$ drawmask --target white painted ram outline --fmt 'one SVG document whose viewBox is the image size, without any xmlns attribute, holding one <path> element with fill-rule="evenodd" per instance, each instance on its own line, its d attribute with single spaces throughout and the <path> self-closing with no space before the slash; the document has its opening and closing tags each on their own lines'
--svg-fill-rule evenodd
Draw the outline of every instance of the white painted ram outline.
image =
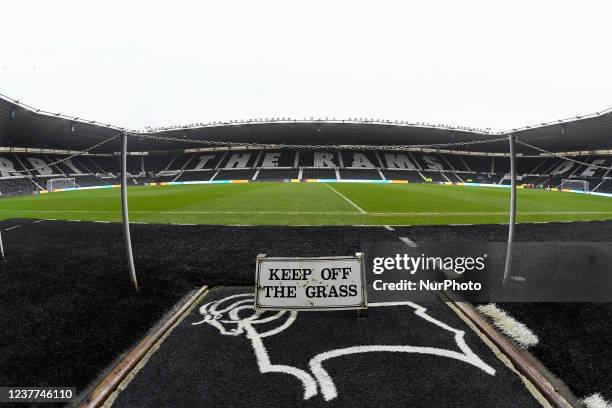
<svg viewBox="0 0 612 408">
<path fill-rule="evenodd" d="M 254 295 L 250 293 L 229 296 L 219 300 L 206 303 L 199 308 L 199 312 L 205 319 L 192 324 L 197 325 L 206 323 L 216 328 L 222 335 L 237 336 L 244 334 L 251 341 L 259 369 L 262 374 L 274 372 L 292 375 L 302 382 L 304 394 L 303 398 L 307 400 L 320 393 L 327 402 L 339 396 L 332 378 L 322 365 L 327 360 L 346 355 L 377 352 L 410 353 L 426 354 L 454 359 L 471 365 L 493 376 L 496 370 L 487 364 L 469 348 L 464 338 L 465 332 L 454 328 L 434 318 L 426 313 L 427 309 L 412 302 L 393 302 L 371 303 L 368 307 L 411 307 L 417 316 L 453 334 L 454 339 L 458 347 L 459 351 L 440 348 L 404 345 L 364 345 L 331 350 L 316 355 L 309 360 L 309 371 L 287 365 L 273 364 L 263 339 L 283 332 L 295 322 L 299 312 L 289 311 L 265 312 L 257 315 L 254 306 Z M 262 332 L 257 331 L 258 325 L 275 321 L 281 321 L 275 328 Z M 248 317 L 240 318 L 239 314 L 248 311 L 252 312 Z"/>
</svg>

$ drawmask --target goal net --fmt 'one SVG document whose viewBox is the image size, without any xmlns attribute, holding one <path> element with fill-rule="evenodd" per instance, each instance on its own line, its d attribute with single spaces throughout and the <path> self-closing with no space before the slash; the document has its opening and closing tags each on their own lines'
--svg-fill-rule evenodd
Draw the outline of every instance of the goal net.
<svg viewBox="0 0 612 408">
<path fill-rule="evenodd" d="M 561 184 L 560 187 L 562 190 L 571 190 L 576 191 L 589 192 L 589 182 L 585 180 L 573 180 L 563 179 Z"/>
<path fill-rule="evenodd" d="M 47 180 L 47 191 L 50 192 L 71 188 L 76 188 L 75 178 L 55 178 Z"/>
</svg>

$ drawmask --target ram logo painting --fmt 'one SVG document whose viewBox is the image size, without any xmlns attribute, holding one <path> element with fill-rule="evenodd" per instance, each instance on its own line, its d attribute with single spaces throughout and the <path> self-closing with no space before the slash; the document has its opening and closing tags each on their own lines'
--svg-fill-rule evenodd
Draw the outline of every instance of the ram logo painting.
<svg viewBox="0 0 612 408">
<path fill-rule="evenodd" d="M 293 376 L 301 382 L 303 389 L 303 399 L 308 400 L 319 395 L 326 401 L 334 400 L 341 391 L 336 386 L 333 376 L 326 370 L 325 365 L 327 361 L 342 357 L 341 363 L 351 364 L 350 356 L 368 353 L 395 353 L 397 358 L 409 359 L 411 354 L 427 355 L 460 361 L 473 369 L 482 371 L 488 375 L 494 376 L 496 371 L 471 350 L 464 338 L 465 332 L 450 326 L 429 315 L 426 308 L 411 302 L 372 303 L 368 307 L 393 309 L 400 313 L 407 313 L 406 318 L 414 320 L 414 328 L 426 327 L 437 332 L 436 338 L 444 338 L 445 341 L 426 339 L 410 344 L 406 341 L 390 340 L 386 345 L 382 336 L 380 342 L 372 343 L 363 340 L 359 333 L 346 333 L 339 348 L 324 350 L 316 350 L 318 344 L 323 342 L 315 336 L 322 336 L 314 330 L 307 332 L 294 327 L 300 323 L 301 312 L 279 310 L 260 313 L 254 308 L 254 297 L 252 292 L 228 296 L 202 305 L 199 310 L 202 319 L 192 324 L 212 326 L 223 336 L 238 337 L 244 336 L 251 344 L 260 374 L 277 373 Z M 311 352 L 302 348 L 299 353 L 293 353 L 296 357 L 296 361 L 281 361 L 275 353 L 275 349 L 267 344 L 271 338 L 282 337 L 285 345 L 299 337 L 302 341 L 304 336 L 310 336 L 307 343 L 312 344 L 315 350 Z M 355 319 L 363 322 L 370 319 Z M 410 367 L 408 359 L 406 366 Z"/>
</svg>

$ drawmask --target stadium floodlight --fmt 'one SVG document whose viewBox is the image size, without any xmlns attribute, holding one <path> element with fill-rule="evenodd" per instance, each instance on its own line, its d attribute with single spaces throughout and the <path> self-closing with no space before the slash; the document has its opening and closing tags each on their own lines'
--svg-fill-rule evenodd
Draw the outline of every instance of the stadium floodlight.
<svg viewBox="0 0 612 408">
<path fill-rule="evenodd" d="M 563 179 L 559 189 L 564 190 L 577 191 L 587 193 L 589 192 L 589 182 L 585 180 L 575 180 Z"/>
<path fill-rule="evenodd" d="M 51 192 L 60 190 L 61 191 L 68 189 L 72 189 L 76 188 L 75 178 L 55 178 L 47 180 L 47 192 Z"/>
</svg>

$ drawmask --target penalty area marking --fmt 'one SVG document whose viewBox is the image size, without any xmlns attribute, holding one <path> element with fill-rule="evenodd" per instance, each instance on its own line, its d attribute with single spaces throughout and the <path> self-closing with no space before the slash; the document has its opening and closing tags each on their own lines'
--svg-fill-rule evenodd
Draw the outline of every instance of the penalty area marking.
<svg viewBox="0 0 612 408">
<path fill-rule="evenodd" d="M 331 186 L 329 184 L 325 183 L 325 185 L 333 191 L 351 205 L 355 208 L 362 214 L 367 214 L 367 212 L 343 194 L 341 193 Z"/>
</svg>

